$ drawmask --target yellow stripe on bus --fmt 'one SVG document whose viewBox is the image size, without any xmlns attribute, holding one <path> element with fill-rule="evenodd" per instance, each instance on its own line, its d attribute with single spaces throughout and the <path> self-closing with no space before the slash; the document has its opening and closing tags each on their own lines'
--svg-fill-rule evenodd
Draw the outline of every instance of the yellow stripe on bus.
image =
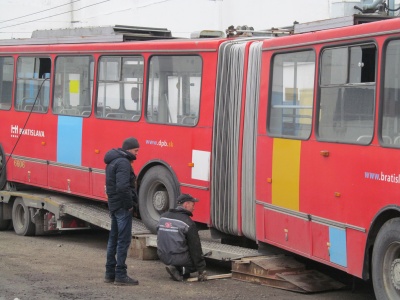
<svg viewBox="0 0 400 300">
<path fill-rule="evenodd" d="M 273 146 L 272 171 L 272 204 L 282 207 L 297 211 L 299 210 L 299 187 L 300 167 L 300 163 L 301 141 L 285 139 L 274 139 Z"/>
</svg>

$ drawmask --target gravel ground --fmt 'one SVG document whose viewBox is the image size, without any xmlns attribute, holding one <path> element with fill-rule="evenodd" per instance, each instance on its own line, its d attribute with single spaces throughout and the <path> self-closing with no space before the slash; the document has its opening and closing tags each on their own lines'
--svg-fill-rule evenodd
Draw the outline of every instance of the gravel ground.
<svg viewBox="0 0 400 300">
<path fill-rule="evenodd" d="M 121 287 L 103 283 L 104 267 L 108 232 L 101 230 L 90 231 L 70 231 L 48 236 L 32 237 L 17 236 L 13 231 L 6 231 L 0 232 L 0 300 L 18 300 L 97 299 L 172 299 L 268 299 L 291 300 L 302 299 L 315 300 L 319 299 L 362 300 L 370 300 L 375 299 L 370 285 L 358 282 L 354 293 L 347 289 L 315 294 L 302 294 L 231 279 L 221 279 L 204 282 L 178 282 L 172 281 L 166 272 L 163 264 L 158 260 L 144 261 L 127 257 L 128 274 L 140 281 L 138 286 Z M 230 267 L 208 262 L 207 270 L 209 274 L 222 274 L 230 272 Z M 341 275 L 344 279 L 351 283 L 346 276 Z"/>
</svg>

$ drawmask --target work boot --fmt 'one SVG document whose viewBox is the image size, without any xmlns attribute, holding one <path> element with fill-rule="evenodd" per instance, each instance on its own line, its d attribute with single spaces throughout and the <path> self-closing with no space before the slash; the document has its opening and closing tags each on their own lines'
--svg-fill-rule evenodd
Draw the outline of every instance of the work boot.
<svg viewBox="0 0 400 300">
<path fill-rule="evenodd" d="M 109 276 L 106 275 L 104 279 L 104 282 L 107 283 L 113 283 L 115 281 L 115 277 Z"/>
<path fill-rule="evenodd" d="M 128 276 L 121 278 L 115 278 L 114 284 L 117 285 L 137 285 L 139 284 L 138 280 L 131 278 Z"/>
<path fill-rule="evenodd" d="M 186 279 L 190 278 L 190 272 L 188 272 L 188 270 L 184 267 L 182 267 L 182 271 L 181 271 L 183 279 L 184 280 L 188 280 Z"/>
<path fill-rule="evenodd" d="M 178 281 L 183 281 L 183 277 L 179 272 L 174 266 L 168 265 L 170 266 L 166 266 L 166 270 L 169 274 L 173 280 Z"/>
</svg>

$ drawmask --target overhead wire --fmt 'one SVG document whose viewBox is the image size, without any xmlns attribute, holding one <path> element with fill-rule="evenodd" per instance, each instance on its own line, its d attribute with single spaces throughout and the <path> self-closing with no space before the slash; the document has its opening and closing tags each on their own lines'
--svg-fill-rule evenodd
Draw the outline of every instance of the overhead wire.
<svg viewBox="0 0 400 300">
<path fill-rule="evenodd" d="M 12 25 L 1 27 L 0 28 L 1 29 L 17 26 L 42 20 L 65 14 L 68 13 L 74 12 L 90 7 L 101 4 L 105 2 L 108 2 L 112 0 L 105 0 L 100 2 L 85 6 L 78 9 L 76 9 L 61 13 L 52 15 L 53 16 L 49 16 L 33 20 L 20 23 Z"/>
<path fill-rule="evenodd" d="M 73 3 L 81 1 L 82 0 L 76 0 L 68 3 L 57 6 L 51 8 L 36 12 L 22 16 L 6 20 L 2 21 L 0 21 L 0 24 L 3 23 L 16 20 L 19 19 L 30 16 L 37 14 L 38 14 L 51 10 L 64 6 L 69 5 Z"/>
</svg>

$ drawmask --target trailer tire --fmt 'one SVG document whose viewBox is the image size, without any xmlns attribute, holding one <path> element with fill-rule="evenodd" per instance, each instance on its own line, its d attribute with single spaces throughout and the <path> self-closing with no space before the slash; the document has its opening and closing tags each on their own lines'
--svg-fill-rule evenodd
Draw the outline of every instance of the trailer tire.
<svg viewBox="0 0 400 300">
<path fill-rule="evenodd" d="M 170 209 L 175 207 L 175 202 L 179 192 L 177 185 L 172 174 L 164 166 L 154 166 L 144 176 L 139 189 L 139 209 L 141 218 L 143 222 L 150 231 L 155 234 L 160 215 Z"/>
<path fill-rule="evenodd" d="M 10 228 L 11 220 L 5 219 L 4 220 L 3 213 L 3 206 L 5 205 L 4 203 L 0 203 L 0 231 L 2 231 L 6 230 Z"/>
<path fill-rule="evenodd" d="M 31 236 L 35 235 L 35 225 L 32 221 L 31 218 L 31 214 L 29 209 L 25 204 L 21 197 L 19 197 L 15 199 L 12 210 L 12 221 L 14 229 L 17 235 L 27 236 Z"/>
<path fill-rule="evenodd" d="M 372 255 L 372 278 L 373 286 L 376 298 L 381 300 L 390 299 L 400 299 L 400 218 L 395 218 L 386 222 L 379 231 L 374 244 Z"/>
</svg>

